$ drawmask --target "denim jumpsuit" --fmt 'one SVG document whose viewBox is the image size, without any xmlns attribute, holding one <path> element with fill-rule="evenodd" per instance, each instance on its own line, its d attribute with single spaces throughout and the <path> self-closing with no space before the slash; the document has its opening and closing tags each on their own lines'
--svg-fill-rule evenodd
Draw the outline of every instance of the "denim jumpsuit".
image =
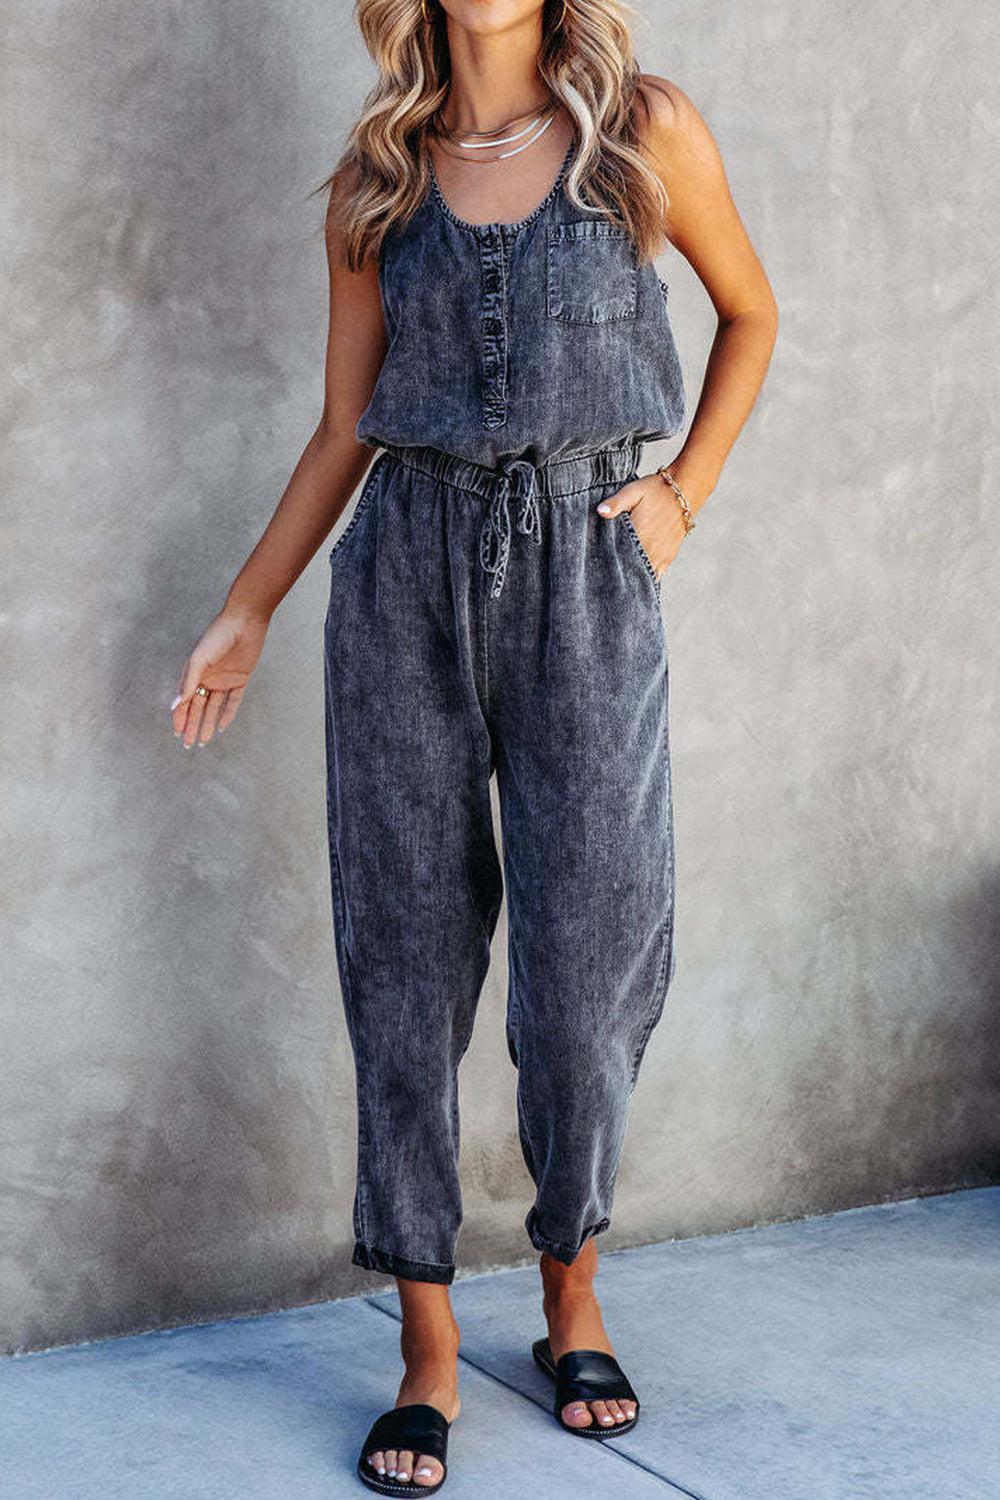
<svg viewBox="0 0 1000 1500">
<path fill-rule="evenodd" d="M 595 506 L 637 476 L 644 441 L 673 435 L 684 422 L 684 388 L 662 283 L 650 262 L 640 265 L 623 230 L 595 211 L 581 211 L 562 191 L 572 145 L 546 198 L 520 222 L 472 226 L 450 210 L 434 177 L 416 213 L 384 239 L 378 262 L 388 352 L 356 435 L 379 451 L 350 520 L 330 553 L 331 587 L 324 632 L 329 849 L 337 962 L 357 1081 L 358 1158 L 352 1263 L 401 1277 L 450 1284 L 460 1223 L 458 1065 L 469 1044 L 504 888 L 508 905 L 507 1049 L 516 1070 L 519 1144 L 536 1192 L 524 1226 L 534 1247 L 570 1265 L 587 1237 L 607 1229 L 631 1094 L 674 970 L 674 844 L 668 728 L 668 656 L 658 580 L 628 514 L 605 521 Z M 502 835 L 498 860 L 489 794 L 496 774 Z"/>
</svg>

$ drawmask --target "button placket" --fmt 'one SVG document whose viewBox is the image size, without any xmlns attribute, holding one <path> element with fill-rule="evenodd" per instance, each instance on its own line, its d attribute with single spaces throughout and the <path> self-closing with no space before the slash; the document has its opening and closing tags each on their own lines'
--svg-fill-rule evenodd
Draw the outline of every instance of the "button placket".
<svg viewBox="0 0 1000 1500">
<path fill-rule="evenodd" d="M 483 380 L 482 420 L 485 427 L 493 430 L 507 421 L 508 347 L 506 315 L 506 268 L 502 232 L 493 226 L 481 226 L 479 236 L 479 245 L 481 280 L 481 313 Z"/>
</svg>

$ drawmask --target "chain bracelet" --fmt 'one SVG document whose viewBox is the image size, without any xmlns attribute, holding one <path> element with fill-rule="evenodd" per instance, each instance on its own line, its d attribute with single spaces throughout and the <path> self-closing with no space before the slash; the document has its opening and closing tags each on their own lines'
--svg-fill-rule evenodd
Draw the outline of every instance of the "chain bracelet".
<svg viewBox="0 0 1000 1500">
<path fill-rule="evenodd" d="M 685 533 L 689 533 L 696 525 L 687 499 L 667 467 L 661 465 L 656 472 L 675 493 L 681 510 Z"/>
</svg>

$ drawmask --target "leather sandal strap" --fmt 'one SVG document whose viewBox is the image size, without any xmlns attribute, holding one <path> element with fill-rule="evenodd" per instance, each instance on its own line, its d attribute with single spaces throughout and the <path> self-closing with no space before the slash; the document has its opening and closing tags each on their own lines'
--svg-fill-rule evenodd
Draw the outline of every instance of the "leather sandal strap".
<svg viewBox="0 0 1000 1500">
<path fill-rule="evenodd" d="M 559 1409 L 572 1401 L 615 1400 L 625 1399 L 639 1404 L 636 1394 L 618 1361 L 603 1350 L 574 1350 L 566 1352 L 559 1360 L 556 1369 L 557 1400 Z"/>
<path fill-rule="evenodd" d="M 385 1412 L 376 1419 L 365 1441 L 362 1452 L 366 1454 L 376 1451 L 405 1450 L 433 1457 L 445 1463 L 450 1425 L 438 1409 L 426 1403 L 412 1403 Z"/>
</svg>

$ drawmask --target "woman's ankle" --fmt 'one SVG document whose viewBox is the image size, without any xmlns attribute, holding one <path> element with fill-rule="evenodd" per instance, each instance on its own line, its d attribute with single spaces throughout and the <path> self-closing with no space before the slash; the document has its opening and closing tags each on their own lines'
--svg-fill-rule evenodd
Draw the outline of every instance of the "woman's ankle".
<svg viewBox="0 0 1000 1500">
<path fill-rule="evenodd" d="M 414 1327 L 404 1324 L 401 1330 L 400 1344 L 402 1356 L 407 1369 L 451 1370 L 457 1366 L 460 1343 L 460 1336 L 457 1326 L 431 1329 L 424 1325 Z"/>
<path fill-rule="evenodd" d="M 430 1357 L 435 1362 L 448 1362 L 457 1358 L 460 1339 L 460 1330 L 445 1287 L 422 1283 L 399 1284 L 402 1315 L 401 1342 L 405 1358 L 409 1354 L 415 1359 Z"/>
<path fill-rule="evenodd" d="M 597 1267 L 597 1258 L 593 1243 L 589 1241 L 580 1251 L 571 1266 L 542 1253 L 539 1266 L 543 1285 L 543 1300 L 555 1305 L 575 1299 L 588 1300 L 594 1296 L 594 1283 Z"/>
</svg>

